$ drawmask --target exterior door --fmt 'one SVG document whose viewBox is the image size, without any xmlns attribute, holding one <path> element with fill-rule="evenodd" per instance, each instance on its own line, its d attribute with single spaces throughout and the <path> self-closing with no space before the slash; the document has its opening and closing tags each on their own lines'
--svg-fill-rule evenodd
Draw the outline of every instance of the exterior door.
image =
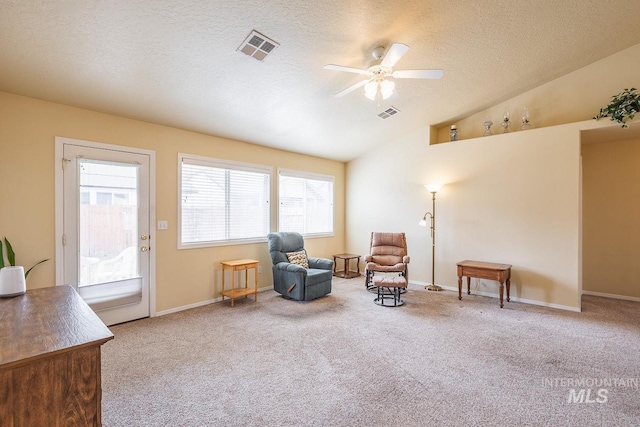
<svg viewBox="0 0 640 427">
<path fill-rule="evenodd" d="M 72 285 L 107 326 L 150 316 L 150 253 L 151 247 L 150 220 L 150 155 L 138 152 L 127 151 L 127 147 L 82 145 L 82 141 L 66 140 L 62 143 L 62 207 L 63 211 L 62 262 L 64 284 Z"/>
</svg>

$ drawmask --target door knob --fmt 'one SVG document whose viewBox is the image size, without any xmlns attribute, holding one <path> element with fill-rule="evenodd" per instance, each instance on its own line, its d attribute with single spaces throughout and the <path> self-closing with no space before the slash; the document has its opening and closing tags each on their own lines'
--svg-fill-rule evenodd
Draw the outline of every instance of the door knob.
<svg viewBox="0 0 640 427">
<path fill-rule="evenodd" d="M 149 248 L 145 246 L 143 246 L 139 249 L 143 252 L 145 252 L 149 250 Z"/>
<path fill-rule="evenodd" d="M 142 240 L 146 240 L 150 237 L 147 235 L 143 235 L 139 238 Z"/>
</svg>

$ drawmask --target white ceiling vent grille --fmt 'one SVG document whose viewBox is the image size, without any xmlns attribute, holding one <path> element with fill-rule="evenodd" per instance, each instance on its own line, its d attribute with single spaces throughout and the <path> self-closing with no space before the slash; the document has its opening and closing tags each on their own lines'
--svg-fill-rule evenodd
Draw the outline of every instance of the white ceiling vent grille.
<svg viewBox="0 0 640 427">
<path fill-rule="evenodd" d="M 391 107 L 384 111 L 377 115 L 382 119 L 386 119 L 400 112 L 397 108 L 392 106 L 393 107 Z"/>
<path fill-rule="evenodd" d="M 262 62 L 279 44 L 256 31 L 254 29 L 242 43 L 237 50 Z"/>
</svg>

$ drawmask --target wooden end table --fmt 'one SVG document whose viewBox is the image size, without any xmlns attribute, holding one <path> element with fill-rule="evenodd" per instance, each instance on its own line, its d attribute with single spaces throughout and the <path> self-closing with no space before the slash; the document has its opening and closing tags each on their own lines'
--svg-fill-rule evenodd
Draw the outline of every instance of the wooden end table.
<svg viewBox="0 0 640 427">
<path fill-rule="evenodd" d="M 462 277 L 467 276 L 467 294 L 470 295 L 470 281 L 471 277 L 482 279 L 493 280 L 498 281 L 500 285 L 499 287 L 500 307 L 503 308 L 503 290 L 505 282 L 506 284 L 506 289 L 507 301 L 510 302 L 510 283 L 511 265 L 476 261 L 465 260 L 461 262 L 457 263 L 458 287 L 459 293 L 459 300 L 462 300 Z"/>
<path fill-rule="evenodd" d="M 254 295 L 254 301 L 257 302 L 258 298 L 258 267 L 259 261 L 250 259 L 240 259 L 238 260 L 234 260 L 221 262 L 222 268 L 222 289 L 221 294 L 224 300 L 225 296 L 231 299 L 231 307 L 234 307 L 234 299 L 245 297 L 252 294 Z M 235 272 L 245 270 L 245 284 L 244 288 L 235 288 Z M 248 269 L 254 269 L 255 284 L 253 288 L 248 287 Z M 225 290 L 225 271 L 230 271 L 231 275 L 231 287 L 229 290 Z"/>
<path fill-rule="evenodd" d="M 345 253 L 333 255 L 334 260 L 334 264 L 333 275 L 339 277 L 347 279 L 357 277 L 361 275 L 359 269 L 360 255 Z M 344 262 L 344 270 L 337 271 L 337 259 L 342 259 Z M 356 271 L 350 271 L 350 260 L 356 259 Z"/>
</svg>

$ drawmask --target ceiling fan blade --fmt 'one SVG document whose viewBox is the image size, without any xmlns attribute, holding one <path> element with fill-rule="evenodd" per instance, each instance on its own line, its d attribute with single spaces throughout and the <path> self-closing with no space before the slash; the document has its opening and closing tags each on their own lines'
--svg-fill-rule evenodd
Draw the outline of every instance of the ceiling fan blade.
<svg viewBox="0 0 640 427">
<path fill-rule="evenodd" d="M 431 70 L 401 70 L 395 71 L 390 75 L 395 78 L 406 78 L 429 79 L 439 79 L 443 77 L 443 70 L 435 69 Z"/>
<path fill-rule="evenodd" d="M 341 71 L 349 72 L 359 74 L 367 74 L 367 70 L 360 69 L 349 67 L 331 64 L 324 65 L 324 69 L 330 70 Z"/>
<path fill-rule="evenodd" d="M 401 43 L 393 43 L 387 51 L 380 65 L 384 67 L 392 68 L 401 57 L 409 50 L 409 46 Z"/>
<path fill-rule="evenodd" d="M 372 79 L 368 79 L 359 82 L 338 93 L 334 96 L 339 98 L 363 86 L 371 80 Z"/>
</svg>

